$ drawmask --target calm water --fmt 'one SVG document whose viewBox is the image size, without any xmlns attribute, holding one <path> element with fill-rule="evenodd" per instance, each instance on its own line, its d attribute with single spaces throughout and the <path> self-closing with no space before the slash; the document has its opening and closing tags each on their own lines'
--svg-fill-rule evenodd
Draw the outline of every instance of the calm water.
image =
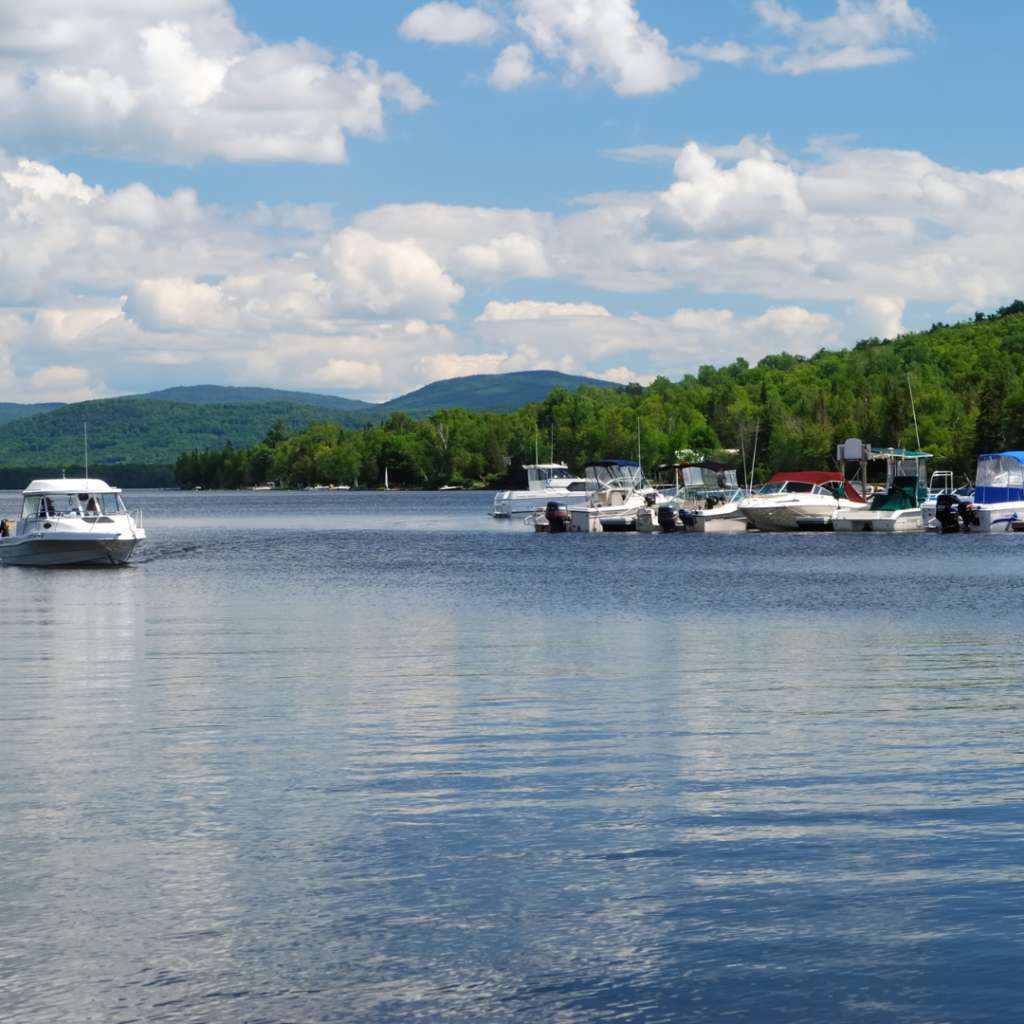
<svg viewBox="0 0 1024 1024">
<path fill-rule="evenodd" d="M 490 494 L 195 494 L 136 492 L 151 538 L 126 569 L 0 569 L 0 1019 L 6 1022 L 559 1022 L 1003 1022 L 1018 1018 L 1024 998 L 1024 537 L 539 535 L 485 518 Z M 21 499 L 4 492 L 0 514 L 16 514 Z"/>
</svg>

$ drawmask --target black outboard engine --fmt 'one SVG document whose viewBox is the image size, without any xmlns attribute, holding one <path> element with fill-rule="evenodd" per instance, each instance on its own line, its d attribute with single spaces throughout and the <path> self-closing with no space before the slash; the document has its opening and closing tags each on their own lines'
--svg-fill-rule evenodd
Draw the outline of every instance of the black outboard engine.
<svg viewBox="0 0 1024 1024">
<path fill-rule="evenodd" d="M 658 523 L 664 533 L 676 532 L 678 523 L 677 516 L 677 507 L 671 504 L 664 504 L 658 507 L 657 514 Z"/>
<path fill-rule="evenodd" d="M 718 503 L 718 497 L 711 495 L 706 498 L 705 505 L 705 509 L 710 510 L 714 509 Z"/>
<path fill-rule="evenodd" d="M 970 532 L 971 520 L 968 503 L 960 501 L 955 494 L 944 493 L 937 496 L 935 517 L 940 526 L 942 533 Z"/>
<path fill-rule="evenodd" d="M 567 531 L 571 518 L 571 514 L 566 506 L 557 502 L 552 501 L 547 503 L 545 510 L 545 516 L 551 533 L 562 533 Z"/>
<path fill-rule="evenodd" d="M 683 532 L 692 532 L 695 527 L 695 517 L 693 511 L 689 509 L 682 509 L 679 513 L 679 521 Z"/>
<path fill-rule="evenodd" d="M 978 518 L 974 513 L 970 502 L 959 501 L 957 508 L 962 524 L 961 530 L 966 533 L 971 532 L 972 525 L 980 525 Z"/>
</svg>

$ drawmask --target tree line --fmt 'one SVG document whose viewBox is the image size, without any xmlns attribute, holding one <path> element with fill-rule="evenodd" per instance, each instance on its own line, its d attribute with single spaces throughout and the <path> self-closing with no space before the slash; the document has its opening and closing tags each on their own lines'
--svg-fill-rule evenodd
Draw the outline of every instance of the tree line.
<svg viewBox="0 0 1024 1024">
<path fill-rule="evenodd" d="M 396 412 L 381 424 L 352 430 L 326 421 L 291 434 L 280 422 L 254 447 L 182 453 L 174 467 L 180 487 L 235 488 L 272 482 L 291 487 L 341 483 L 379 488 L 385 480 L 400 487 L 435 487 L 447 484 L 498 487 L 525 485 L 521 465 L 535 461 L 563 461 L 576 471 L 590 458 L 640 458 L 645 467 L 674 460 L 676 452 L 731 453 L 736 464 L 757 462 L 751 478 L 760 480 L 779 470 L 831 468 L 835 445 L 852 436 L 883 446 L 921 447 L 935 455 L 934 468 L 951 468 L 959 477 L 972 474 L 977 454 L 1024 446 L 1024 303 L 1019 300 L 993 313 L 884 341 L 869 338 L 844 351 L 821 350 L 813 356 L 769 355 L 752 367 L 742 358 L 725 367 L 707 366 L 675 383 L 661 376 L 649 385 L 612 389 L 583 385 L 572 391 L 556 387 L 545 400 L 509 413 L 470 412 L 459 408 L 441 410 L 421 420 Z"/>
</svg>

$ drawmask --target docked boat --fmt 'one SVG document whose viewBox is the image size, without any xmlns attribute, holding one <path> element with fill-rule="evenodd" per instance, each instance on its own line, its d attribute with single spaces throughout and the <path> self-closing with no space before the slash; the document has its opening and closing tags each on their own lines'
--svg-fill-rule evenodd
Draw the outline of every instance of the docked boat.
<svg viewBox="0 0 1024 1024">
<path fill-rule="evenodd" d="M 141 511 L 127 512 L 119 490 L 97 479 L 34 480 L 24 492 L 21 516 L 15 523 L 5 519 L 0 525 L 0 562 L 15 565 L 45 566 L 107 564 L 119 565 L 128 562 L 138 544 L 145 539 Z"/>
<path fill-rule="evenodd" d="M 637 517 L 643 508 L 655 508 L 663 501 L 663 496 L 651 486 L 644 476 L 639 463 L 627 460 L 596 460 L 585 464 L 586 503 L 571 505 L 554 498 L 544 506 L 536 508 L 526 520 L 526 524 L 541 532 L 580 532 L 631 531 L 637 529 Z"/>
<path fill-rule="evenodd" d="M 699 463 L 682 462 L 657 467 L 655 486 L 663 493 L 663 501 L 670 501 L 677 510 L 678 528 L 685 532 L 742 532 L 748 528 L 748 523 L 738 508 L 738 502 L 750 493 L 739 487 L 735 468 L 720 462 L 703 461 Z"/>
<path fill-rule="evenodd" d="M 832 471 L 779 472 L 755 493 L 737 502 L 737 509 L 753 528 L 767 532 L 793 531 L 809 527 L 827 528 L 839 513 L 866 506 L 864 500 L 853 485 L 840 473 Z"/>
<path fill-rule="evenodd" d="M 885 464 L 886 480 L 884 488 L 872 496 L 869 503 L 856 509 L 839 510 L 832 519 L 833 530 L 840 532 L 895 532 L 918 531 L 925 529 L 921 506 L 928 497 L 926 469 L 930 453 L 893 448 L 875 449 L 852 438 L 841 449 L 861 445 L 861 459 L 865 480 L 868 464 L 881 462 Z"/>
<path fill-rule="evenodd" d="M 555 501 L 568 506 L 586 504 L 588 496 L 586 479 L 574 476 L 563 462 L 523 466 L 527 473 L 528 489 L 498 492 L 495 496 L 492 515 L 496 518 L 506 518 L 533 513 L 536 509 L 550 501 Z"/>
<path fill-rule="evenodd" d="M 1024 521 L 1024 451 L 1008 451 L 1000 453 L 980 455 L 977 462 L 976 485 L 972 500 L 968 506 L 969 524 L 972 532 L 1011 532 L 1014 524 Z"/>
</svg>

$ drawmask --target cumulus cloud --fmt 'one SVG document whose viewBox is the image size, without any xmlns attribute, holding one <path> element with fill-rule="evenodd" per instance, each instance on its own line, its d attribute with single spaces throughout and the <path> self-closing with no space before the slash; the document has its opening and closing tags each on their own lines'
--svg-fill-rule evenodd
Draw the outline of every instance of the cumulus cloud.
<svg viewBox="0 0 1024 1024">
<path fill-rule="evenodd" d="M 516 24 L 545 56 L 565 63 L 569 80 L 576 81 L 591 71 L 621 96 L 633 96 L 664 92 L 697 75 L 700 66 L 683 60 L 673 54 L 665 37 L 641 19 L 631 0 L 516 0 Z"/>
<path fill-rule="evenodd" d="M 320 387 L 347 387 L 362 388 L 368 385 L 379 383 L 383 377 L 383 371 L 379 363 L 367 363 L 356 360 L 333 359 L 302 378 L 304 383 Z"/>
<path fill-rule="evenodd" d="M 779 0 L 756 0 L 755 8 L 765 26 L 776 30 L 795 41 L 795 50 L 764 52 L 766 68 L 796 75 L 813 71 L 843 69 L 890 63 L 911 56 L 906 49 L 888 47 L 881 45 L 894 36 L 925 35 L 930 31 L 930 22 L 923 12 L 910 6 L 909 0 L 838 0 L 835 15 L 819 20 L 805 20 L 795 9 L 783 7 Z"/>
<path fill-rule="evenodd" d="M 440 0 L 428 3 L 409 14 L 400 25 L 399 32 L 405 39 L 441 43 L 476 43 L 488 41 L 501 27 L 495 18 L 476 7 L 467 8 L 449 0 Z"/>
<path fill-rule="evenodd" d="M 209 381 L 330 387 L 381 397 L 416 386 L 431 375 L 550 367 L 581 372 L 683 373 L 700 365 L 784 349 L 804 354 L 869 335 L 900 334 L 910 302 L 973 309 L 993 307 L 1019 297 L 1024 255 L 1015 239 L 1024 231 L 1024 168 L 972 173 L 947 168 L 916 152 L 846 148 L 832 140 L 818 140 L 808 161 L 792 160 L 763 140 L 742 140 L 733 146 L 680 145 L 662 190 L 588 196 L 561 212 L 419 204 L 383 206 L 339 224 L 324 207 L 264 207 L 232 211 L 202 204 L 190 189 L 162 196 L 139 184 L 109 192 L 46 164 L 0 156 L 0 346 L 0 393 L 5 401 L 36 393 L 31 375 L 57 366 L 89 373 L 87 382 L 40 378 L 51 391 L 138 391 L 163 368 L 165 383 Z M 708 297 L 665 316 L 650 316 L 647 294 L 671 289 L 749 296 L 764 312 L 742 318 Z M 485 299 L 474 309 L 464 295 L 499 294 L 512 281 L 518 293 L 543 277 L 543 298 Z M 612 315 L 599 291 L 633 294 L 631 315 Z M 560 287 L 588 290 L 589 301 L 556 302 Z"/>
<path fill-rule="evenodd" d="M 532 52 L 526 43 L 517 43 L 508 46 L 501 52 L 488 79 L 490 84 L 501 91 L 509 91 L 543 76 L 538 73 L 532 62 Z"/>
<path fill-rule="evenodd" d="M 548 301 L 522 300 L 517 302 L 503 303 L 496 301 L 489 301 L 482 314 L 477 318 L 477 322 L 488 322 L 514 320 L 533 320 L 554 317 L 581 316 L 611 316 L 608 310 L 599 305 L 587 302 L 581 303 L 560 303 Z"/>
<path fill-rule="evenodd" d="M 345 134 L 376 136 L 383 134 L 385 102 L 391 101 L 408 110 L 417 110 L 430 100 L 403 74 L 381 70 L 376 63 L 352 52 L 340 58 L 302 39 L 292 43 L 270 44 L 240 30 L 228 0 L 83 0 L 73 5 L 64 0 L 35 0 L 30 4 L 7 5 L 0 17 L 0 133 L 5 145 L 47 153 L 78 152 L 101 156 L 189 163 L 212 157 L 233 161 L 303 160 L 325 164 L 345 161 Z"/>
<path fill-rule="evenodd" d="M 398 310 L 426 309 L 430 316 L 442 319 L 453 315 L 451 306 L 462 298 L 465 289 L 453 281 L 433 258 L 412 240 L 384 241 L 364 231 L 348 227 L 335 236 L 331 243 L 331 253 L 338 284 L 338 294 L 346 307 L 363 307 L 375 313 L 387 313 Z"/>
</svg>

